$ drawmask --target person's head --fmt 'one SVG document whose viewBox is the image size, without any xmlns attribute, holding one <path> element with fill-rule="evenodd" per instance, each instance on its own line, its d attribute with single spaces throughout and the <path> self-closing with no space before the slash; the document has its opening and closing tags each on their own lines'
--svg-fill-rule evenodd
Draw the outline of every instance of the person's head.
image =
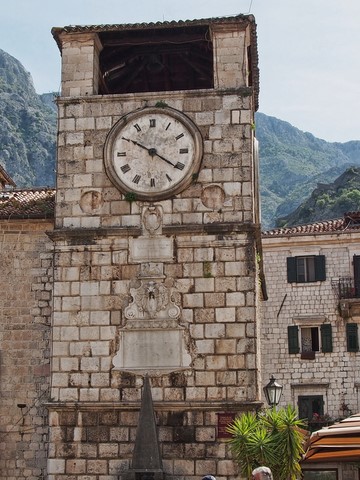
<svg viewBox="0 0 360 480">
<path fill-rule="evenodd" d="M 252 479 L 255 480 L 273 480 L 273 476 L 271 471 L 270 468 L 263 466 L 257 468 L 252 471 Z"/>
<path fill-rule="evenodd" d="M 215 480 L 217 479 L 213 476 L 211 475 L 207 475 L 203 477 L 202 480 Z"/>
</svg>

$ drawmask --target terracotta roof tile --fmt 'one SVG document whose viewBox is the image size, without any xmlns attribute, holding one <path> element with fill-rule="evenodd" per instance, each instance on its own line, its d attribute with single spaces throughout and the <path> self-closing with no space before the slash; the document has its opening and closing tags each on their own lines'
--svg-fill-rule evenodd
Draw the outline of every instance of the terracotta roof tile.
<svg viewBox="0 0 360 480">
<path fill-rule="evenodd" d="M 54 214 L 55 200 L 55 189 L 37 189 L 26 189 L 4 190 L 0 191 L 0 219 L 38 218 L 53 218 Z"/>
<path fill-rule="evenodd" d="M 172 21 L 154 22 L 143 22 L 131 24 L 117 24 L 83 25 L 72 25 L 61 27 L 53 27 L 51 31 L 54 38 L 58 44 L 61 51 L 61 44 L 59 41 L 59 35 L 64 32 L 69 33 L 95 32 L 99 33 L 100 32 L 128 30 L 139 30 L 165 28 L 173 28 L 191 26 L 206 25 L 210 24 L 239 22 L 242 21 L 245 23 L 255 23 L 255 19 L 253 15 L 238 14 L 238 15 L 200 19 Z"/>
<path fill-rule="evenodd" d="M 291 227 L 287 227 L 269 230 L 262 233 L 263 238 L 286 236 L 322 234 L 340 232 L 346 232 L 360 230 L 360 212 L 349 212 L 344 214 L 344 217 L 336 219 L 321 221 L 309 224 L 300 225 Z"/>
</svg>

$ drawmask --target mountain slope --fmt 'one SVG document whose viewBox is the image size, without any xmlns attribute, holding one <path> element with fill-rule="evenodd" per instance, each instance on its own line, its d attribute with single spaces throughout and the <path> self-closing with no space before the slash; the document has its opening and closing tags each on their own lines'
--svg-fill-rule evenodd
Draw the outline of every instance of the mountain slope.
<svg viewBox="0 0 360 480">
<path fill-rule="evenodd" d="M 0 49 L 0 163 L 13 179 L 18 186 L 54 186 L 55 145 L 56 133 L 56 112 L 42 101 L 36 92 L 30 75 L 17 60 Z"/>
<path fill-rule="evenodd" d="M 318 184 L 309 198 L 305 201 L 293 212 L 277 221 L 277 226 L 282 227 L 286 227 L 316 222 L 326 219 L 333 219 L 342 217 L 345 212 L 360 210 L 360 167 L 352 167 L 348 169 L 332 183 L 322 184 Z"/>
<path fill-rule="evenodd" d="M 287 122 L 257 112 L 256 119 L 256 135 L 260 144 L 260 187 L 262 203 L 262 222 L 265 227 L 273 226 L 276 218 L 284 216 L 297 208 L 299 204 L 309 196 L 318 183 L 328 183 L 333 181 L 348 168 L 353 165 L 360 165 L 360 141 L 355 141 L 344 143 L 330 143 L 315 137 L 309 133 L 300 131 Z"/>
</svg>

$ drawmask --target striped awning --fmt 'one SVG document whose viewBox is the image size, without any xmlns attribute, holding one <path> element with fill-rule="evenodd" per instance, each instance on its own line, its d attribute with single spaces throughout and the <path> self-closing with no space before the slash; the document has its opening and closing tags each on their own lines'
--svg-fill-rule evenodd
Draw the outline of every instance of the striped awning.
<svg viewBox="0 0 360 480">
<path fill-rule="evenodd" d="M 356 414 L 332 425 L 321 429 L 312 433 L 310 437 L 304 458 L 302 462 L 304 464 L 330 461 L 333 462 L 342 461 L 349 462 L 360 461 L 360 414 Z"/>
</svg>

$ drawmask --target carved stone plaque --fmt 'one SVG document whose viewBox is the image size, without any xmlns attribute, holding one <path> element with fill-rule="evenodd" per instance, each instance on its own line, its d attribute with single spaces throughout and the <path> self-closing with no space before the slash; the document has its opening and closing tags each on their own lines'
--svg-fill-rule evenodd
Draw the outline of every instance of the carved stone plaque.
<svg viewBox="0 0 360 480">
<path fill-rule="evenodd" d="M 191 357 L 186 348 L 184 334 L 184 329 L 178 328 L 176 329 L 161 329 L 139 330 L 124 330 L 120 332 L 120 346 L 118 351 L 113 360 L 113 364 L 116 369 L 133 370 L 171 370 L 190 367 Z"/>
<path fill-rule="evenodd" d="M 172 262 L 174 258 L 174 246 L 172 237 L 155 236 L 153 237 L 142 237 L 130 239 L 129 245 L 130 249 L 130 259 L 134 262 Z"/>
</svg>

